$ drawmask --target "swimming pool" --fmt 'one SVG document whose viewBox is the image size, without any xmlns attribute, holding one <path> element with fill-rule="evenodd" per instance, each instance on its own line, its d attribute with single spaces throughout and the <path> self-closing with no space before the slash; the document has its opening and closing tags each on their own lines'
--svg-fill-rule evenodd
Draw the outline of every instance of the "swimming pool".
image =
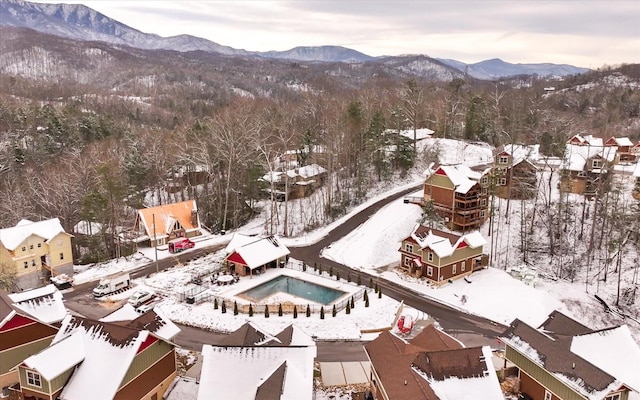
<svg viewBox="0 0 640 400">
<path fill-rule="evenodd" d="M 259 302 L 272 295 L 281 292 L 286 293 L 325 305 L 330 304 L 346 293 L 342 291 L 283 275 L 268 281 L 239 294 L 252 301 Z"/>
</svg>

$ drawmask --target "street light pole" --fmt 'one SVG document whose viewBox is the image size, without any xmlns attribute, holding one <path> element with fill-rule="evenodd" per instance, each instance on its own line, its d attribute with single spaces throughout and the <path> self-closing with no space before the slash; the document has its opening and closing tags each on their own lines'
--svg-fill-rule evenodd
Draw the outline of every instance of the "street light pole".
<svg viewBox="0 0 640 400">
<path fill-rule="evenodd" d="M 160 272 L 159 271 L 158 259 L 157 242 L 156 228 L 155 219 L 155 214 L 152 214 L 153 233 L 154 235 L 154 243 L 155 257 L 156 273 Z"/>
</svg>

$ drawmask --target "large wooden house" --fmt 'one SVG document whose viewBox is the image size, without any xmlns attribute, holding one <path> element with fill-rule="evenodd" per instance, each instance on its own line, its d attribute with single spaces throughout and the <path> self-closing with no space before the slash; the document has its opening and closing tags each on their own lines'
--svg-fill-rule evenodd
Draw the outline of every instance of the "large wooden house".
<svg viewBox="0 0 640 400">
<path fill-rule="evenodd" d="M 488 197 L 489 175 L 490 168 L 477 172 L 464 165 L 442 165 L 430 170 L 424 185 L 424 203 L 431 202 L 436 212 L 442 217 L 449 228 L 454 230 L 467 231 L 479 228 L 488 218 Z"/>
<path fill-rule="evenodd" d="M 637 155 L 632 152 L 634 145 L 632 141 L 627 137 L 622 137 L 618 138 L 614 137 L 610 137 L 604 144 L 605 146 L 612 147 L 616 147 L 616 162 L 625 163 L 632 163 L 637 161 Z"/>
<path fill-rule="evenodd" d="M 410 236 L 404 239 L 399 250 L 401 254 L 401 268 L 413 276 L 427 278 L 432 284 L 441 284 L 453 279 L 457 279 L 470 274 L 474 271 L 486 267 L 489 258 L 483 254 L 483 247 L 487 242 L 478 231 L 465 234 L 461 236 L 434 229 L 418 224 L 414 229 Z"/>
<path fill-rule="evenodd" d="M 19 383 L 19 372 L 14 368 L 28 357 L 48 347 L 58 332 L 58 324 L 66 315 L 61 293 L 52 285 L 28 291 L 12 294 L 8 294 L 0 288 L 0 398 L 4 398 L 9 395 L 11 387 Z"/>
<path fill-rule="evenodd" d="M 519 398 L 541 400 L 570 400 L 574 399 L 611 400 L 624 400 L 640 397 L 640 350 L 626 325 L 598 330 L 593 330 L 561 313 L 554 311 L 543 324 L 535 328 L 516 318 L 502 335 L 501 340 L 505 345 L 505 357 L 518 368 L 519 387 L 522 394 Z"/>
<path fill-rule="evenodd" d="M 191 238 L 202 234 L 201 225 L 195 200 L 188 200 L 183 202 L 161 205 L 137 210 L 136 218 L 133 231 L 131 234 L 131 239 L 138 243 L 142 243 L 147 244 L 153 247 L 167 244 L 170 240 L 181 237 L 186 237 Z"/>
<path fill-rule="evenodd" d="M 492 360 L 491 351 L 488 346 L 468 348 L 464 348 L 460 342 L 430 324 L 413 338 L 406 340 L 389 331 L 382 331 L 376 339 L 368 343 L 364 347 L 371 364 L 370 383 L 371 394 L 375 400 L 422 400 L 465 399 L 470 398 L 486 400 L 504 400 Z"/>
<path fill-rule="evenodd" d="M 17 290 L 40 287 L 47 283 L 49 278 L 63 273 L 69 276 L 73 276 L 73 264 L 71 240 L 73 236 L 65 232 L 58 218 L 35 222 L 23 219 L 14 227 L 0 229 L 0 268 L 10 268 L 16 275 L 15 284 Z"/>
<path fill-rule="evenodd" d="M 62 322 L 60 329 L 49 346 L 25 359 L 17 366 L 20 383 L 9 388 L 10 399 L 73 400 L 138 400 L 161 399 L 177 372 L 175 345 L 152 332 L 153 328 L 139 329 L 123 324 L 109 323 L 68 315 Z"/>
<path fill-rule="evenodd" d="M 560 192 L 566 192 L 588 196 L 593 196 L 608 191 L 610 174 L 616 155 L 616 148 L 608 146 L 590 146 L 566 144 L 564 161 L 561 169 Z"/>
<path fill-rule="evenodd" d="M 492 176 L 494 183 L 495 193 L 498 197 L 516 199 L 529 199 L 534 197 L 537 192 L 537 178 L 538 168 L 532 163 L 538 154 L 538 145 L 532 146 L 508 145 L 498 152 L 494 158 L 495 162 L 492 172 Z"/>
</svg>

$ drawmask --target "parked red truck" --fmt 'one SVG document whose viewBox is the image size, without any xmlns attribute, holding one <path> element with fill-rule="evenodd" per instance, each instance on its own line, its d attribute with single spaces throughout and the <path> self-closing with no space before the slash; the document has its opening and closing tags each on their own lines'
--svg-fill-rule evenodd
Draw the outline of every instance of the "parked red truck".
<svg viewBox="0 0 640 400">
<path fill-rule="evenodd" d="M 192 248 L 195 246 L 195 243 L 189 239 L 182 237 L 184 238 L 180 238 L 174 239 L 168 242 L 168 249 L 170 253 L 178 253 L 184 250 Z"/>
</svg>

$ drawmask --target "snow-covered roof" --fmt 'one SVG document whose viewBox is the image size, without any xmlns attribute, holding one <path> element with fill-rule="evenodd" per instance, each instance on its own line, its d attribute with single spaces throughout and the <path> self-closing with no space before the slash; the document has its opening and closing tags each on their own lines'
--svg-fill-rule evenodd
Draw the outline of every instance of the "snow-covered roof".
<svg viewBox="0 0 640 400">
<path fill-rule="evenodd" d="M 171 340 L 180 332 L 180 328 L 167 317 L 158 307 L 143 314 L 138 313 L 131 304 L 127 303 L 119 309 L 99 320 L 102 322 L 110 322 L 136 329 L 147 330 L 153 333 L 157 336 L 167 341 Z"/>
<path fill-rule="evenodd" d="M 64 306 L 62 293 L 53 285 L 51 284 L 44 287 L 18 293 L 8 295 L 13 302 L 14 308 L 19 311 L 34 318 L 43 323 L 49 324 L 61 321 L 67 314 L 66 306 Z"/>
<path fill-rule="evenodd" d="M 629 329 L 626 324 L 612 329 L 607 329 L 591 333 L 573 337 L 571 344 L 570 350 L 574 353 L 613 376 L 620 380 L 635 391 L 640 392 L 640 348 L 633 338 Z"/>
<path fill-rule="evenodd" d="M 583 171 L 585 167 L 587 160 L 599 156 L 608 162 L 611 162 L 615 159 L 617 147 L 593 146 L 586 146 L 567 144 L 565 151 L 565 159 L 563 165 L 564 168 L 572 171 Z"/>
<path fill-rule="evenodd" d="M 7 249 L 13 251 L 31 235 L 35 235 L 41 237 L 46 241 L 50 240 L 60 233 L 64 233 L 65 232 L 58 218 L 52 218 L 52 219 L 36 222 L 24 219 L 19 222 L 16 226 L 4 229 L 0 229 L 0 243 Z"/>
<path fill-rule="evenodd" d="M 475 171 L 465 165 L 459 164 L 457 165 L 444 165 L 440 166 L 433 172 L 434 174 L 445 175 L 450 179 L 455 188 L 455 192 L 463 194 L 467 193 L 482 177 L 483 174 Z"/>
<path fill-rule="evenodd" d="M 298 175 L 305 179 L 311 178 L 327 172 L 327 170 L 321 166 L 317 164 L 312 164 L 296 169 L 295 171 Z"/>
<path fill-rule="evenodd" d="M 41 363 L 61 363 L 59 359 L 53 357 L 53 353 L 50 349 L 59 345 L 66 346 L 65 339 L 78 333 L 79 340 L 74 338 L 73 359 L 78 359 L 83 351 L 84 359 L 76 368 L 63 390 L 60 397 L 66 400 L 82 400 L 90 398 L 94 400 L 110 400 L 114 398 L 134 358 L 141 346 L 149 336 L 149 331 L 141 331 L 68 315 L 63 322 L 49 349 L 50 353 Z"/>
<path fill-rule="evenodd" d="M 416 140 L 420 140 L 431 137 L 434 133 L 434 131 L 427 128 L 421 128 L 416 130 Z M 408 130 L 403 130 L 399 132 L 400 135 L 412 140 L 414 139 L 414 132 L 412 128 Z M 389 129 L 385 131 L 388 133 L 397 133 L 397 131 Z"/>
<path fill-rule="evenodd" d="M 232 258 L 236 254 L 241 257 L 245 265 L 252 269 L 259 267 L 265 264 L 289 255 L 290 253 L 289 249 L 285 246 L 274 236 L 267 237 L 253 237 L 254 240 L 243 245 L 231 247 L 227 245 L 227 249 L 232 248 L 234 252 L 227 258 Z"/>
<path fill-rule="evenodd" d="M 634 145 L 632 141 L 627 137 L 623 137 L 617 138 L 618 137 L 613 137 L 608 140 L 614 142 L 616 146 L 621 147 L 631 147 Z"/>
<path fill-rule="evenodd" d="M 85 356 L 85 349 L 83 341 L 83 332 L 77 331 L 62 339 L 55 345 L 46 348 L 40 352 L 25 359 L 24 364 L 29 368 L 38 371 L 45 379 L 50 381 L 70 369 L 84 360 Z"/>
<path fill-rule="evenodd" d="M 419 224 L 417 224 L 412 233 L 411 236 L 420 246 L 423 249 L 428 247 L 439 257 L 444 257 L 451 256 L 458 247 L 463 243 L 473 249 L 484 246 L 487 242 L 478 230 L 460 236 L 453 234 L 448 234 L 438 230 L 428 228 Z"/>
<path fill-rule="evenodd" d="M 305 347 L 234 347 L 203 345 L 202 353 L 203 357 L 203 362 L 198 395 L 198 400 L 208 400 L 213 398 L 221 400 L 255 400 L 259 393 L 263 395 L 270 393 L 278 394 L 277 398 L 284 400 L 311 400 L 313 396 L 313 360 L 315 353 L 315 348 Z"/>
<path fill-rule="evenodd" d="M 513 159 L 512 165 L 516 165 L 522 161 L 525 160 L 532 162 L 534 162 L 540 158 L 539 147 L 541 146 L 538 144 L 532 145 L 508 144 L 504 146 L 503 151 L 510 155 Z"/>
<path fill-rule="evenodd" d="M 234 234 L 232 238 L 225 248 L 225 253 L 229 254 L 233 253 L 236 249 L 261 239 L 261 237 L 257 235 L 253 234 L 247 234 L 238 232 Z"/>
<path fill-rule="evenodd" d="M 423 375 L 439 399 L 444 400 L 472 400 L 476 399 L 491 400 L 503 400 L 504 398 L 495 370 L 492 360 L 492 353 L 488 346 L 482 346 L 483 363 L 486 367 L 483 375 L 468 377 L 449 376 L 442 380 L 434 379 L 433 376 L 427 376 Z"/>
<path fill-rule="evenodd" d="M 604 142 L 602 138 L 598 138 L 593 136 L 594 135 L 587 135 L 583 136 L 579 135 L 575 135 L 566 143 L 576 142 L 576 144 L 583 146 L 600 146 L 600 147 L 604 145 Z"/>
</svg>

